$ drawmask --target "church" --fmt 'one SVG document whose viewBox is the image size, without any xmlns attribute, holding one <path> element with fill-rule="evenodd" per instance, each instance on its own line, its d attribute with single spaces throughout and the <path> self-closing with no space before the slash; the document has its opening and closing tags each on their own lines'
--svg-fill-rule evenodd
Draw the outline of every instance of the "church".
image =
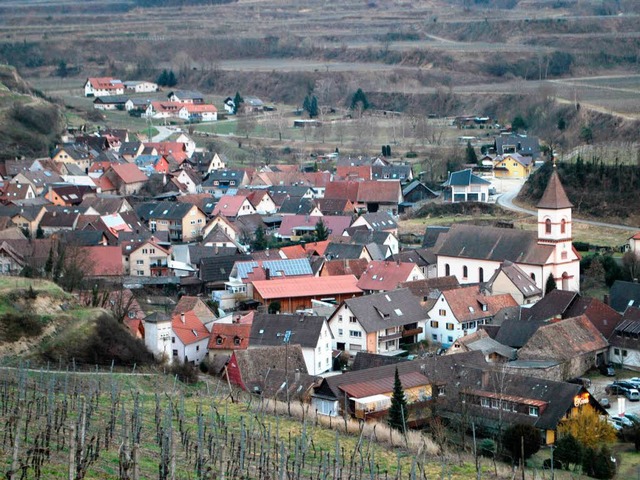
<svg viewBox="0 0 640 480">
<path fill-rule="evenodd" d="M 568 198 L 555 168 L 543 195 L 537 206 L 538 232 L 522 230 L 459 224 L 451 227 L 448 233 L 440 235 L 434 249 L 436 255 L 438 276 L 455 275 L 461 284 L 475 284 L 488 281 L 503 261 L 507 260 L 517 265 L 533 279 L 538 287 L 544 291 L 547 280 L 550 274 L 554 277 L 558 289 L 578 292 L 580 288 L 580 256 L 572 245 L 572 205 Z"/>
</svg>

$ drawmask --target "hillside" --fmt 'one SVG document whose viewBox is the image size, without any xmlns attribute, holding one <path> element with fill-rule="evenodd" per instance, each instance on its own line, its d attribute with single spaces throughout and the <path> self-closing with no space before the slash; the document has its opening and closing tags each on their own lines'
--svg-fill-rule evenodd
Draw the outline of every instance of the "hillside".
<svg viewBox="0 0 640 480">
<path fill-rule="evenodd" d="M 620 221 L 626 224 L 635 225 L 640 224 L 640 215 L 637 208 L 637 193 L 640 189 L 640 165 L 625 165 L 617 163 L 610 165 L 597 158 L 586 161 L 579 157 L 572 163 L 561 163 L 557 165 L 558 173 L 566 191 L 568 197 L 574 206 L 573 212 L 576 216 L 599 218 L 612 223 Z M 544 166 L 531 175 L 521 190 L 517 198 L 520 202 L 534 206 L 541 197 L 552 172 L 553 167 L 548 161 Z"/>
<path fill-rule="evenodd" d="M 18 156 L 38 156 L 47 155 L 64 128 L 64 121 L 59 107 L 39 97 L 35 91 L 22 78 L 12 66 L 0 65 L 0 160 L 14 158 Z"/>
<path fill-rule="evenodd" d="M 6 365 L 28 360 L 37 365 L 62 362 L 91 366 L 96 365 L 110 365 L 112 361 L 119 366 L 154 364 L 152 356 L 148 353 L 143 343 L 133 338 L 123 325 L 119 324 L 108 311 L 96 308 L 88 308 L 79 304 L 75 298 L 50 281 L 14 277 L 0 278 L 0 363 Z"/>
</svg>

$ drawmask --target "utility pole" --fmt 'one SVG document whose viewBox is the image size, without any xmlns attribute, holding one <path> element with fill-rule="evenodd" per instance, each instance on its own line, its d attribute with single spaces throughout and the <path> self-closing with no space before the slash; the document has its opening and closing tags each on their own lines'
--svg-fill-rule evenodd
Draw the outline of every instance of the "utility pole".
<svg viewBox="0 0 640 480">
<path fill-rule="evenodd" d="M 288 374 L 288 347 L 290 342 L 290 338 L 293 333 L 289 329 L 283 333 L 278 333 L 276 337 L 283 337 L 283 342 L 285 346 L 285 379 L 286 399 L 287 403 L 288 415 L 291 416 L 290 407 L 289 389 Z"/>
</svg>

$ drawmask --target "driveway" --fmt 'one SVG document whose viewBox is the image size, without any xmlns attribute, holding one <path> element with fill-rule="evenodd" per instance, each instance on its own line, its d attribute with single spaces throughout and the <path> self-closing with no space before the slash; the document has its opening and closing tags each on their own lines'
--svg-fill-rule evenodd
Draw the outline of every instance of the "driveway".
<svg viewBox="0 0 640 480">
<path fill-rule="evenodd" d="M 616 377 L 597 377 L 592 379 L 592 383 L 588 390 L 597 400 L 607 397 L 611 403 L 611 407 L 607 410 L 612 417 L 618 415 L 619 409 L 619 398 L 624 399 L 624 408 L 623 413 L 634 414 L 640 416 L 640 402 L 629 402 L 626 398 L 613 395 L 607 395 L 605 392 L 605 387 L 616 379 Z"/>
<path fill-rule="evenodd" d="M 518 206 L 513 203 L 513 201 L 518 194 L 524 183 L 512 184 L 510 189 L 501 194 L 497 199 L 497 204 L 506 209 L 517 212 L 537 216 L 537 212 L 533 210 L 529 210 Z M 581 223 L 601 227 L 622 230 L 635 230 L 639 227 L 619 224 L 614 224 L 603 222 L 580 219 L 573 216 L 572 221 L 576 223 Z M 498 183 L 497 181 L 493 183 Z"/>
</svg>

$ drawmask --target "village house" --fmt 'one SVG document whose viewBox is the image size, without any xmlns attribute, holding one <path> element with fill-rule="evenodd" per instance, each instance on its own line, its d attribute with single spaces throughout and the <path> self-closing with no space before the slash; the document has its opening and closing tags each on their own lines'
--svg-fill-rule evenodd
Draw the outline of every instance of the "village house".
<svg viewBox="0 0 640 480">
<path fill-rule="evenodd" d="M 608 357 L 610 362 L 617 364 L 622 368 L 638 371 L 640 370 L 640 307 L 631 306 L 626 309 L 619 324 L 617 324 L 613 332 L 608 339 L 610 347 Z"/>
<path fill-rule="evenodd" d="M 178 117 L 183 120 L 192 123 L 217 121 L 217 110 L 214 105 L 204 104 L 185 104 L 178 110 Z"/>
<path fill-rule="evenodd" d="M 121 95 L 106 95 L 98 97 L 93 101 L 93 105 L 94 109 L 106 111 L 107 110 L 111 111 L 116 110 L 124 110 L 126 104 L 129 99 L 127 96 Z"/>
<path fill-rule="evenodd" d="M 493 159 L 493 170 L 495 178 L 526 178 L 531 172 L 533 168 L 533 161 L 531 157 L 523 156 L 517 153 L 504 154 Z"/>
<path fill-rule="evenodd" d="M 200 92 L 194 91 L 190 91 L 176 90 L 168 93 L 167 98 L 172 102 L 184 104 L 204 104 L 204 96 Z"/>
<path fill-rule="evenodd" d="M 37 196 L 33 188 L 30 184 L 12 183 L 8 183 L 3 186 L 1 190 L 0 200 L 5 204 L 18 200 L 33 199 Z"/>
<path fill-rule="evenodd" d="M 572 208 L 557 173 L 554 168 L 546 189 L 537 206 L 538 224 L 537 233 L 521 230 L 456 224 L 451 227 L 447 233 L 439 235 L 434 251 L 437 256 L 438 272 L 440 276 L 456 275 L 462 284 L 475 284 L 487 281 L 506 259 L 515 264 L 534 280 L 538 288 L 542 289 L 551 273 L 561 290 L 579 291 L 580 281 L 579 255 L 572 246 L 572 225 L 571 220 Z"/>
<path fill-rule="evenodd" d="M 75 206 L 80 205 L 85 197 L 94 196 L 95 194 L 95 188 L 85 186 L 71 185 L 50 185 L 47 191 L 43 197 L 54 205 L 61 206 Z"/>
<path fill-rule="evenodd" d="M 206 217 L 203 211 L 197 206 L 190 203 L 168 202 L 148 202 L 137 205 L 136 212 L 140 219 L 147 224 L 151 232 L 161 231 L 165 231 L 169 232 L 170 240 L 180 242 L 188 242 L 193 241 L 202 236 L 202 231 L 206 221 Z"/>
<path fill-rule="evenodd" d="M 531 304 L 536 302 L 542 298 L 542 290 L 536 285 L 535 281 L 519 267 L 506 259 L 500 266 L 484 286 L 483 289 L 491 295 L 506 294 L 510 294 L 516 301 L 520 305 Z"/>
<path fill-rule="evenodd" d="M 217 322 L 213 323 L 208 346 L 208 355 L 210 359 L 216 356 L 226 356 L 230 355 L 237 350 L 246 350 L 249 346 L 249 340 L 251 328 L 251 323 L 228 323 Z"/>
<path fill-rule="evenodd" d="M 340 236 L 350 226 L 352 219 L 348 216 L 320 216 L 298 215 L 287 215 L 282 218 L 282 222 L 276 234 L 280 238 L 294 241 L 298 240 L 305 235 L 313 235 L 320 220 L 322 221 L 329 235 Z"/>
<path fill-rule="evenodd" d="M 424 338 L 424 329 L 427 318 L 427 313 L 421 306 L 419 300 L 407 289 L 399 289 L 384 293 L 380 293 L 344 300 L 328 320 L 335 343 L 335 348 L 353 355 L 360 351 L 381 354 L 393 355 L 401 353 L 403 346 L 416 343 Z"/>
<path fill-rule="evenodd" d="M 24 230 L 27 230 L 32 238 L 35 238 L 37 234 L 37 230 L 41 219 L 46 211 L 45 207 L 41 205 L 32 206 L 20 207 L 17 211 L 11 218 L 12 223 Z"/>
<path fill-rule="evenodd" d="M 479 292 L 478 286 L 467 287 L 441 291 L 436 301 L 428 311 L 429 321 L 427 325 L 425 339 L 442 344 L 445 348 L 450 346 L 457 338 L 473 333 L 482 325 L 489 322 L 497 312 L 506 307 L 515 307 L 517 303 L 510 294 L 487 296 Z"/>
<path fill-rule="evenodd" d="M 91 77 L 86 80 L 84 87 L 84 93 L 86 97 L 97 97 L 113 95 L 123 95 L 125 87 L 121 80 L 116 79 L 112 77 Z"/>
<path fill-rule="evenodd" d="M 135 194 L 141 189 L 148 180 L 148 177 L 134 164 L 112 164 L 108 170 L 103 174 L 115 187 L 118 191 L 120 195 L 126 196 Z"/>
<path fill-rule="evenodd" d="M 213 211 L 213 215 L 221 215 L 233 219 L 245 215 L 250 215 L 256 213 L 255 209 L 247 197 L 240 195 L 225 195 L 220 198 Z"/>
<path fill-rule="evenodd" d="M 443 197 L 445 201 L 453 203 L 456 202 L 487 202 L 489 199 L 489 189 L 492 183 L 472 173 L 471 168 L 459 171 L 450 173 L 447 181 L 442 184 L 443 190 Z"/>
<path fill-rule="evenodd" d="M 134 276 L 167 276 L 169 273 L 168 263 L 171 258 L 171 251 L 159 245 L 152 236 L 152 239 L 138 245 L 125 245 L 123 251 L 123 260 L 126 274 Z M 130 250 L 126 248 L 131 246 Z"/>
<path fill-rule="evenodd" d="M 208 177 L 204 180 L 201 186 L 203 192 L 211 194 L 219 198 L 226 193 L 228 189 L 236 189 L 245 185 L 248 183 L 248 178 L 245 170 L 239 170 L 223 169 L 221 170 L 215 170 L 209 173 Z"/>
<path fill-rule="evenodd" d="M 351 227 L 356 227 L 363 226 L 372 231 L 376 231 L 390 233 L 397 236 L 398 232 L 398 225 L 391 215 L 387 212 L 378 212 L 376 213 L 366 213 L 357 217 L 352 224 Z"/>
<path fill-rule="evenodd" d="M 319 316 L 275 314 L 256 313 L 253 318 L 250 331 L 249 348 L 272 346 L 279 346 L 285 343 L 300 345 L 305 363 L 307 372 L 311 375 L 318 375 L 331 370 L 333 366 L 332 344 L 333 338 L 325 317 Z"/>
<path fill-rule="evenodd" d="M 158 91 L 158 87 L 157 83 L 152 82 L 148 81 L 124 81 L 123 83 L 127 91 L 135 93 L 149 93 Z"/>
</svg>

